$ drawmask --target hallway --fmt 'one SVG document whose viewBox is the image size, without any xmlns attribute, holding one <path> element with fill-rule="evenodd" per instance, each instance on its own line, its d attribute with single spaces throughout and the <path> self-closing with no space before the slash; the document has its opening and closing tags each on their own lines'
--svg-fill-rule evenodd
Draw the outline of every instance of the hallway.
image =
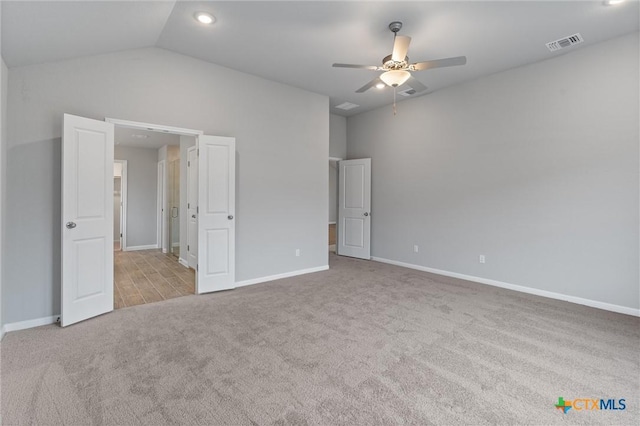
<svg viewBox="0 0 640 426">
<path fill-rule="evenodd" d="M 178 263 L 172 255 L 164 254 L 159 250 L 144 250 L 142 251 L 114 251 L 114 291 L 115 295 L 114 302 L 115 309 L 131 306 L 156 302 L 195 293 L 195 271 L 184 267 Z"/>
</svg>

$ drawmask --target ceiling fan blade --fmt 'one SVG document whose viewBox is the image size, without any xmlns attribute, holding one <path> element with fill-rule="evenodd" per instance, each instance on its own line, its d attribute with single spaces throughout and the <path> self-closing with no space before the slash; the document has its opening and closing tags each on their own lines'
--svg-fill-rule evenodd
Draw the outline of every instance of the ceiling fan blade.
<svg viewBox="0 0 640 426">
<path fill-rule="evenodd" d="M 380 83 L 384 84 L 380 78 L 375 78 L 359 89 L 355 91 L 357 92 L 355 93 L 362 93 L 366 91 Z"/>
<path fill-rule="evenodd" d="M 407 55 L 408 50 L 411 38 L 407 36 L 396 36 L 394 40 L 394 44 L 392 54 L 392 60 L 398 62 L 404 61 Z"/>
<path fill-rule="evenodd" d="M 459 57 L 454 57 L 441 59 L 422 62 L 416 63 L 410 65 L 410 69 L 418 71 L 442 67 L 457 66 L 466 64 L 466 56 L 461 56 Z"/>
<path fill-rule="evenodd" d="M 415 78 L 415 77 L 411 76 L 405 83 L 417 92 L 422 92 L 428 89 L 425 85 Z"/>
<path fill-rule="evenodd" d="M 375 66 L 359 65 L 353 64 L 349 64 L 335 63 L 332 65 L 333 67 L 346 68 L 364 69 L 373 70 L 377 70 L 381 67 Z"/>
</svg>

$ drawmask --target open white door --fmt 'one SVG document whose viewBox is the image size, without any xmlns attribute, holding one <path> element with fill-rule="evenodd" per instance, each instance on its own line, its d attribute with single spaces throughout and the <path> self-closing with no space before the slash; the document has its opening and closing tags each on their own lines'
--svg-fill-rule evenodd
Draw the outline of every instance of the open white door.
<svg viewBox="0 0 640 426">
<path fill-rule="evenodd" d="M 198 137 L 198 211 L 198 260 L 196 290 L 198 294 L 235 288 L 235 138 L 202 135 Z"/>
<path fill-rule="evenodd" d="M 337 254 L 364 259 L 370 259 L 371 207 L 371 159 L 344 160 L 339 162 L 339 197 L 338 201 Z"/>
<path fill-rule="evenodd" d="M 161 249 L 166 254 L 165 239 L 165 176 L 165 160 L 160 160 L 157 165 L 157 248 Z"/>
<path fill-rule="evenodd" d="M 196 269 L 197 265 L 198 241 L 197 211 L 198 199 L 198 164 L 197 149 L 194 145 L 193 147 L 188 148 L 187 155 L 188 160 L 187 165 L 187 228 L 187 263 L 190 268 Z"/>
<path fill-rule="evenodd" d="M 113 310 L 114 300 L 113 277 L 113 194 L 114 126 L 110 123 L 64 114 L 63 121 L 62 160 L 62 246 L 61 325 L 66 326 Z"/>
</svg>

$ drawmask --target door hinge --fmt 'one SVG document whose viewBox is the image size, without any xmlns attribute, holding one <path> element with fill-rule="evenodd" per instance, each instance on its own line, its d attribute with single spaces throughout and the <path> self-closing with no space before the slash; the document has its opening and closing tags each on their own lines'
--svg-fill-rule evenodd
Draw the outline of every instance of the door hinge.
<svg viewBox="0 0 640 426">
<path fill-rule="evenodd" d="M 188 203 L 188 208 L 190 208 L 190 203 Z"/>
<path fill-rule="evenodd" d="M 199 156 L 199 147 L 197 150 L 197 156 Z"/>
<path fill-rule="evenodd" d="M 199 264 L 197 264 L 196 267 L 196 271 L 200 270 L 199 269 Z"/>
<path fill-rule="evenodd" d="M 197 208 L 197 214 L 199 214 L 199 206 L 197 206 L 196 210 Z"/>
<path fill-rule="evenodd" d="M 190 161 L 188 161 L 188 167 L 190 167 Z"/>
<path fill-rule="evenodd" d="M 187 251 L 190 251 L 190 247 L 188 244 L 187 249 Z"/>
<path fill-rule="evenodd" d="M 120 235 L 121 239 L 123 235 L 121 232 Z"/>
</svg>

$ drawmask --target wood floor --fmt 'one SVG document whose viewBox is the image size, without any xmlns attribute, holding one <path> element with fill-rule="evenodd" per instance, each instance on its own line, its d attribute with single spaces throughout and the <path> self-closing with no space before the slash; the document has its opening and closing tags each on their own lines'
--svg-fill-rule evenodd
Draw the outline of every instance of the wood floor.
<svg viewBox="0 0 640 426">
<path fill-rule="evenodd" d="M 114 251 L 115 309 L 119 308 L 156 302 L 195 293 L 195 270 L 181 266 L 172 255 L 164 254 L 159 250 L 146 250 L 142 251 Z"/>
<path fill-rule="evenodd" d="M 334 224 L 329 224 L 329 245 L 333 245 L 336 244 L 336 225 Z"/>
</svg>

